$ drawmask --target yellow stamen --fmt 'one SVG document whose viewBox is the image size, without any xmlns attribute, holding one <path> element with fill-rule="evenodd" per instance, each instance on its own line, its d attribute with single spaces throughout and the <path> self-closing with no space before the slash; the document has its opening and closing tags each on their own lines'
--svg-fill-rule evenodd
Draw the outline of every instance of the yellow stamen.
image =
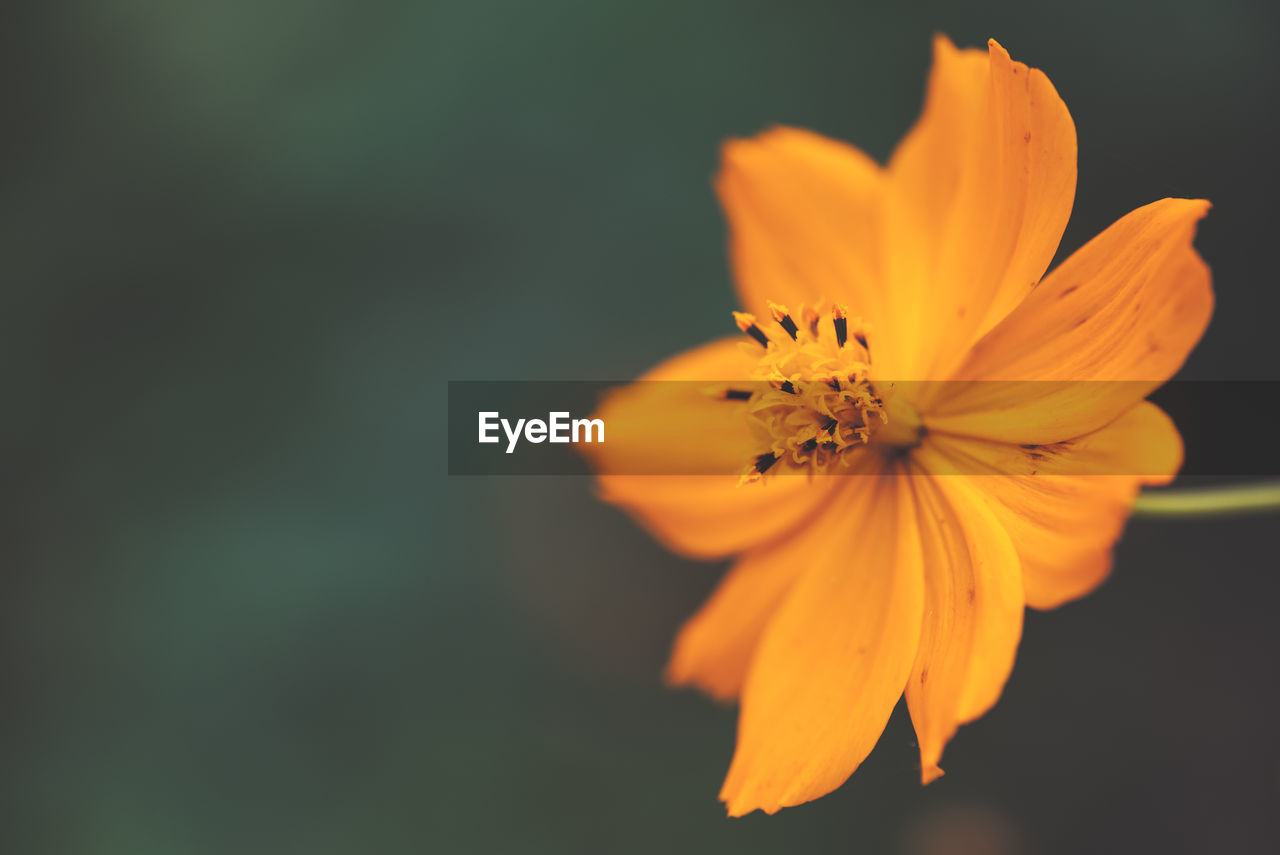
<svg viewBox="0 0 1280 855">
<path fill-rule="evenodd" d="M 757 324 L 755 316 L 747 313 L 734 312 L 733 314 L 738 328 L 743 332 L 749 335 L 762 345 L 767 348 L 769 343 L 769 339 Z"/>
<path fill-rule="evenodd" d="M 774 319 L 784 330 L 792 340 L 797 340 L 798 328 L 787 309 L 783 306 L 772 301 L 767 301 L 767 304 Z"/>
<path fill-rule="evenodd" d="M 845 468 L 860 450 L 865 450 L 888 421 L 885 405 L 870 382 L 870 355 L 859 331 L 850 339 L 850 315 L 843 305 L 824 312 L 802 306 L 798 314 L 805 324 L 797 327 L 787 307 L 769 301 L 771 317 L 788 335 L 765 337 L 752 314 L 733 313 L 738 327 L 766 346 L 751 377 L 759 382 L 746 397 L 724 389 L 722 393 L 727 400 L 748 400 L 747 415 L 751 427 L 760 440 L 761 453 L 746 466 L 741 483 L 759 481 L 768 473 L 785 470 L 824 473 Z M 894 441 L 915 442 L 918 423 L 908 416 L 900 432 L 885 432 Z M 860 322 L 854 321 L 853 330 L 861 330 Z"/>
</svg>

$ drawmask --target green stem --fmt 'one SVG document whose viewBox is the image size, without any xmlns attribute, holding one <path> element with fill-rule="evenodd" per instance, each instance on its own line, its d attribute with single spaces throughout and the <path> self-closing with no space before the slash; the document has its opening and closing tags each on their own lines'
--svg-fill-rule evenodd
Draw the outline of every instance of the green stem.
<svg viewBox="0 0 1280 855">
<path fill-rule="evenodd" d="M 1150 517 L 1204 517 L 1280 511 L 1280 482 L 1266 482 L 1255 484 L 1198 489 L 1145 492 L 1138 497 L 1133 514 Z"/>
</svg>

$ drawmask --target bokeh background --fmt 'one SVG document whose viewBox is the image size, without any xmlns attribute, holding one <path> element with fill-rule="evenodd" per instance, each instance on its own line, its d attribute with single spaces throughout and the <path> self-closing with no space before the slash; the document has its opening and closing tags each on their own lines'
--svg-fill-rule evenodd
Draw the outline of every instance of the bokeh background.
<svg viewBox="0 0 1280 855">
<path fill-rule="evenodd" d="M 444 383 L 450 379 L 619 379 L 727 330 L 733 301 L 711 181 L 721 140 L 787 122 L 845 138 L 883 160 L 919 110 L 933 31 L 974 46 L 995 35 L 1016 57 L 1048 71 L 1080 130 L 1079 188 L 1066 251 L 1132 208 L 1165 195 L 1207 196 L 1216 204 L 1197 242 L 1214 269 L 1220 308 L 1183 377 L 1276 379 L 1277 52 L 1274 5 L 1243 0 L 1142 2 L 508 2 L 69 0 L 6 4 L 0 29 L 2 454 L 0 537 L 0 851 L 16 853 L 821 852 L 886 853 L 1265 852 L 1280 838 L 1275 519 L 1133 523 L 1118 550 L 1116 575 L 1095 597 L 1028 620 L 1018 664 L 1000 705 L 950 744 L 946 778 L 922 790 L 911 724 L 900 708 L 867 764 L 834 796 L 775 816 L 726 821 L 715 796 L 733 746 L 735 712 L 658 681 L 670 637 L 724 569 L 671 557 L 616 511 L 597 504 L 586 478 L 447 478 Z M 1232 442 L 1230 411 L 1213 441 Z"/>
</svg>

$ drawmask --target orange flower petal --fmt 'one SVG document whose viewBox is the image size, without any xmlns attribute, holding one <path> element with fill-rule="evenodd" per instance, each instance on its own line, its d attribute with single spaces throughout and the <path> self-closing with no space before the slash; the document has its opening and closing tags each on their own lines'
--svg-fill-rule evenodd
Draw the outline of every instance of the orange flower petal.
<svg viewBox="0 0 1280 855">
<path fill-rule="evenodd" d="M 892 285 L 889 308 L 898 336 L 875 353 L 884 376 L 893 379 L 930 379 L 948 376 L 968 347 L 1016 306 L 1041 277 L 1056 251 L 1071 210 L 1076 184 L 1076 136 L 1071 116 L 1046 75 L 1013 60 L 993 39 L 987 52 L 957 49 L 944 37 L 938 35 L 926 103 L 921 118 L 896 151 L 890 163 L 891 188 L 886 209 L 886 273 Z"/>
<path fill-rule="evenodd" d="M 925 573 L 924 621 L 920 645 L 905 694 L 920 745 L 923 782 L 928 783 L 943 773 L 938 764 L 944 747 L 959 725 L 981 716 L 996 702 L 1011 671 L 1021 634 L 1024 603 L 1018 555 L 1009 537 L 977 487 L 966 478 L 919 476 L 910 479 L 918 507 Z"/>
<path fill-rule="evenodd" d="M 807 561 L 797 560 L 795 543 L 789 539 L 781 539 L 748 553 L 732 567 L 706 604 L 684 624 L 676 639 L 666 676 L 674 685 L 694 685 L 725 702 L 738 697 L 753 654 L 767 623 L 795 581 L 809 565 Z M 832 504 L 848 500 L 851 493 L 872 488 L 871 467 L 879 465 L 879 457 L 867 455 L 862 477 L 819 478 L 819 487 L 838 487 L 839 491 L 826 495 L 824 501 Z M 804 482 L 808 479 L 790 477 L 776 480 L 795 481 Z"/>
<path fill-rule="evenodd" d="M 1067 259 L 1011 314 L 976 345 L 958 376 L 962 379 L 1032 381 L 1037 383 L 939 383 L 930 410 L 930 428 L 1016 442 L 1051 442 L 1090 432 L 1109 422 L 1176 372 L 1206 328 L 1213 307 L 1210 271 L 1191 245 L 1196 225 L 1210 207 L 1204 200 L 1165 199 L 1131 212 Z"/>
<path fill-rule="evenodd" d="M 881 476 L 832 505 L 825 517 L 795 534 L 791 550 L 779 550 L 773 560 L 804 565 L 803 572 L 768 625 L 754 654 L 742 694 L 737 749 L 721 794 L 731 816 L 743 815 L 759 808 L 769 813 L 822 796 L 844 782 L 874 746 L 905 686 L 918 645 L 922 612 L 923 586 L 919 536 L 909 489 L 899 476 Z"/>
<path fill-rule="evenodd" d="M 803 130 L 778 127 L 747 140 L 734 140 L 725 144 L 716 187 L 729 224 L 731 261 L 740 298 L 748 310 L 767 318 L 769 300 L 788 304 L 794 310 L 801 302 L 811 307 L 825 300 L 849 303 L 863 317 L 871 321 L 882 280 L 880 266 L 880 212 L 885 175 L 877 163 L 852 146 Z"/>
<path fill-rule="evenodd" d="M 836 478 L 820 478 L 811 483 L 804 477 L 784 476 L 758 483 L 739 485 L 740 476 L 705 475 L 682 476 L 600 475 L 601 499 L 625 508 L 660 542 L 670 550 L 693 558 L 712 559 L 737 554 L 784 536 L 812 517 L 816 507 L 823 502 Z"/>
<path fill-rule="evenodd" d="M 707 395 L 702 384 L 682 381 L 730 382 L 748 377 L 752 361 L 742 353 L 740 341 L 726 339 L 680 354 L 649 372 L 640 381 L 612 392 L 594 415 L 606 421 L 606 442 L 578 446 L 596 467 L 602 498 L 627 508 L 671 550 L 698 557 L 711 558 L 736 553 L 785 533 L 805 519 L 830 488 L 832 479 L 821 479 L 813 486 L 803 477 L 781 477 L 739 487 L 737 474 L 634 474 L 646 472 L 738 473 L 761 451 L 748 428 L 742 403 L 722 401 Z"/>
<path fill-rule="evenodd" d="M 992 502 L 992 509 L 1011 538 L 1021 559 L 1026 604 L 1036 608 L 1052 608 L 1088 593 L 1106 577 L 1111 565 L 1111 549 L 1122 530 L 1141 485 L 1168 483 L 1181 465 L 1182 443 L 1174 423 L 1156 406 L 1144 401 L 1112 424 L 1076 442 L 1061 455 L 1066 459 L 1048 466 L 1087 474 L 990 475 L 969 477 Z M 937 472 L 957 463 L 970 473 L 984 463 L 995 471 L 1012 472 L 1027 452 L 1015 446 L 953 437 L 931 436 L 920 456 L 920 464 Z"/>
<path fill-rule="evenodd" d="M 677 636 L 666 674 L 667 680 L 674 685 L 693 685 L 724 702 L 738 698 L 753 653 L 766 624 L 805 566 L 799 561 L 778 560 L 773 554 L 779 548 L 785 550 L 791 545 L 785 541 L 765 556 L 756 550 L 733 566 L 708 601 L 682 628 Z"/>
</svg>

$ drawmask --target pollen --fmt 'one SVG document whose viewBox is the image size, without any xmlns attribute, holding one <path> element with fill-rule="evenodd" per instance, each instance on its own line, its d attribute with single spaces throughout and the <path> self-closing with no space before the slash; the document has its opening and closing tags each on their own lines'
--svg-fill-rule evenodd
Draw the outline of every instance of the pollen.
<svg viewBox="0 0 1280 855">
<path fill-rule="evenodd" d="M 863 325 L 842 306 L 819 308 L 801 306 L 794 315 L 784 305 L 768 302 L 770 321 L 762 322 L 752 315 L 734 312 L 737 327 L 755 342 L 743 345 L 757 361 L 750 390 L 733 389 L 720 392 L 726 400 L 745 401 L 748 423 L 760 442 L 760 452 L 747 463 L 740 483 L 759 481 L 767 472 L 785 471 L 824 474 L 849 466 L 856 453 L 867 448 L 876 430 L 887 422 L 885 407 L 870 381 L 871 358 Z"/>
</svg>

